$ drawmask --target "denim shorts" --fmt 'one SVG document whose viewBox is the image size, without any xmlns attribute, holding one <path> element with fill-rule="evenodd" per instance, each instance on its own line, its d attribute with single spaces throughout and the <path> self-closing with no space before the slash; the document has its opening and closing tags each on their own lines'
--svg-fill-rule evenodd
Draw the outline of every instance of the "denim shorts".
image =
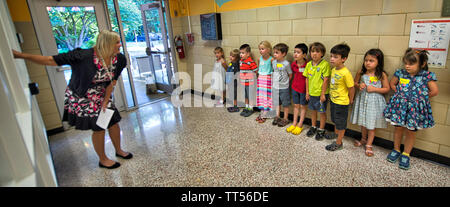
<svg viewBox="0 0 450 207">
<path fill-rule="evenodd" d="M 337 130 L 345 130 L 346 128 L 348 116 L 348 113 L 349 105 L 342 105 L 336 104 L 331 101 L 330 103 L 331 113 L 331 119 L 333 123 L 334 123 Z"/>
<path fill-rule="evenodd" d="M 291 101 L 289 88 L 285 89 L 278 89 L 272 88 L 272 91 L 274 106 L 278 106 L 282 105 L 283 107 L 287 107 L 291 105 Z"/>
<path fill-rule="evenodd" d="M 293 88 L 292 90 L 292 97 L 294 104 L 307 105 L 308 103 L 308 101 L 306 99 L 306 94 L 304 93 L 300 93 L 296 91 Z"/>
<path fill-rule="evenodd" d="M 309 99 L 308 107 L 309 109 L 317 111 L 321 113 L 325 113 L 326 111 L 329 98 L 329 96 L 327 93 L 325 96 L 326 99 L 325 102 L 321 103 L 320 100 L 320 96 L 310 96 L 310 101 Z"/>
</svg>

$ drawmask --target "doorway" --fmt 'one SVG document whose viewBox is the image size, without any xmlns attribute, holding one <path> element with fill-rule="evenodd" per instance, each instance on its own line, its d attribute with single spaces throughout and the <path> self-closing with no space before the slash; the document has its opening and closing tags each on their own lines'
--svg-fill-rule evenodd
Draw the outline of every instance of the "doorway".
<svg viewBox="0 0 450 207">
<path fill-rule="evenodd" d="M 81 48 L 86 49 L 94 46 L 99 31 L 110 28 L 106 14 L 105 6 L 102 0 L 80 0 L 74 1 L 34 0 L 28 0 L 28 3 L 36 32 L 37 38 L 43 55 L 54 55 L 67 52 L 76 48 Z M 46 66 L 47 72 L 61 120 L 62 120 L 64 105 L 64 94 L 71 77 L 71 68 L 69 64 L 62 66 Z M 115 89 L 114 98 L 115 104 L 119 109 L 123 107 L 122 94 Z"/>
<path fill-rule="evenodd" d="M 171 83 L 172 77 L 176 69 L 171 48 L 171 39 L 170 15 L 166 14 L 168 12 L 167 1 L 143 0 L 107 0 L 108 9 L 110 16 L 113 31 L 119 32 L 124 40 L 123 45 L 124 52 L 129 60 L 129 73 L 123 76 L 125 91 L 132 91 L 126 95 L 129 104 L 132 100 L 136 104 L 136 107 L 157 101 L 169 96 L 174 88 Z"/>
</svg>

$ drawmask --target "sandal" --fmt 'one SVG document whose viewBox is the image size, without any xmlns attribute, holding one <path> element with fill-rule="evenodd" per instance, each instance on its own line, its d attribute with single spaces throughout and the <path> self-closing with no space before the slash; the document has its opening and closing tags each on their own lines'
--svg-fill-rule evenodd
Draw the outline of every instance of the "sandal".
<svg viewBox="0 0 450 207">
<path fill-rule="evenodd" d="M 289 133 L 290 133 L 297 127 L 294 125 L 292 125 L 285 130 Z"/>
<path fill-rule="evenodd" d="M 337 141 L 334 141 L 332 144 L 328 145 L 324 148 L 326 148 L 326 150 L 330 151 L 334 151 L 343 149 L 343 143 L 339 145 L 335 142 Z"/>
<path fill-rule="evenodd" d="M 266 120 L 266 118 L 259 118 L 261 119 L 257 122 L 260 123 L 264 123 Z"/>
<path fill-rule="evenodd" d="M 292 134 L 297 135 L 298 135 L 302 132 L 303 128 L 298 127 L 294 127 L 296 128 L 292 131 Z"/>
<path fill-rule="evenodd" d="M 374 156 L 373 150 L 371 145 L 366 145 L 365 144 L 366 148 L 365 152 L 366 156 L 370 157 Z"/>
<path fill-rule="evenodd" d="M 283 119 L 281 119 L 278 123 L 278 127 L 283 127 L 287 125 L 288 123 L 289 125 L 289 120 Z"/>
<path fill-rule="evenodd" d="M 359 147 L 366 144 L 367 141 L 363 139 L 359 140 L 355 140 L 354 145 L 355 147 Z"/>
<path fill-rule="evenodd" d="M 259 121 L 257 122 L 261 121 L 262 117 L 261 119 L 261 113 L 255 120 L 255 121 Z"/>
<path fill-rule="evenodd" d="M 278 125 L 278 123 L 281 119 L 279 117 L 275 117 L 272 123 L 272 125 Z"/>
</svg>

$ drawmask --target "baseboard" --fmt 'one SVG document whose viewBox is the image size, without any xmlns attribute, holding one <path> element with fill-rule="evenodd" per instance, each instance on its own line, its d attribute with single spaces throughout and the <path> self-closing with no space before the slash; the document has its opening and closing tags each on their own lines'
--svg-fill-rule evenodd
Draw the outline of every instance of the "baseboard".
<svg viewBox="0 0 450 207">
<path fill-rule="evenodd" d="M 62 127 L 58 127 L 60 128 L 57 128 L 45 131 L 47 132 L 47 135 L 48 137 L 59 133 L 64 132 L 64 128 Z"/>
<path fill-rule="evenodd" d="M 411 156 L 431 161 L 448 166 L 450 166 L 450 158 L 440 155 L 422 150 L 413 148 L 410 154 Z M 374 137 L 373 145 L 379 146 L 390 150 L 393 149 L 393 141 L 388 140 L 378 137 Z M 345 136 L 353 138 L 359 140 L 361 139 L 361 132 L 356 131 L 351 129 L 346 129 Z M 213 99 L 215 99 L 215 95 L 206 94 L 202 92 L 191 90 L 191 94 L 203 96 L 205 95 L 209 96 Z M 325 129 L 329 131 L 334 131 L 334 124 L 326 123 Z M 304 124 L 311 126 L 311 119 L 305 117 Z M 293 114 L 289 114 L 288 117 L 289 120 L 293 121 Z M 187 90 L 182 92 L 188 94 L 190 90 Z M 254 107 L 254 111 L 260 111 L 258 108 Z M 401 149 L 402 151 L 404 147 L 402 143 Z M 281 116 L 283 116 L 283 112 L 280 112 Z"/>
</svg>

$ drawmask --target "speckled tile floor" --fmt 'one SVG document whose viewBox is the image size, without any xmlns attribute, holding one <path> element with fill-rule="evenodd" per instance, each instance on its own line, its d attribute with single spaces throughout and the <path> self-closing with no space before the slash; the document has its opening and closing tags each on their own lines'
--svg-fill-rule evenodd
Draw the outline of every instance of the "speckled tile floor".
<svg viewBox="0 0 450 207">
<path fill-rule="evenodd" d="M 229 113 L 223 108 L 177 108 L 172 105 L 169 98 L 131 112 L 122 113 L 121 129 L 123 138 L 122 145 L 124 149 L 133 153 L 135 158 L 128 160 L 121 160 L 114 156 L 114 149 L 109 138 L 105 139 L 107 156 L 123 164 L 120 168 L 112 170 L 98 168 L 98 159 L 92 146 L 90 131 L 70 130 L 50 137 L 50 145 L 59 186 L 269 186 L 445 186 L 450 187 L 450 167 L 412 157 L 412 168 L 407 171 L 399 169 L 397 164 L 391 164 L 385 160 L 389 150 L 374 145 L 375 157 L 365 157 L 363 148 L 353 147 L 352 138 L 344 137 L 344 149 L 336 152 L 328 152 L 323 148 L 332 141 L 327 140 L 321 141 L 306 137 L 307 128 L 298 136 L 286 133 L 285 128 L 273 127 L 270 121 L 259 125 L 255 120 L 257 113 L 245 119 L 237 113 Z"/>
</svg>

